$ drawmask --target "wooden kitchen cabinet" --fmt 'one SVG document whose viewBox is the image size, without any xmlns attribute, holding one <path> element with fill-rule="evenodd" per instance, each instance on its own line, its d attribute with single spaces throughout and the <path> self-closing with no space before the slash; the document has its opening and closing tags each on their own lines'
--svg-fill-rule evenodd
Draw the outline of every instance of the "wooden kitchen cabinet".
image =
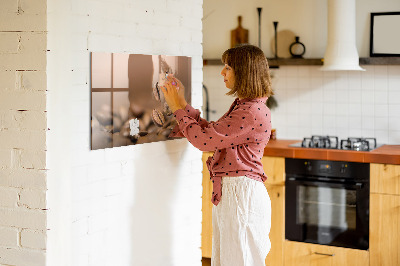
<svg viewBox="0 0 400 266">
<path fill-rule="evenodd" d="M 201 237 L 202 249 L 202 257 L 211 258 L 212 252 L 212 207 L 213 205 L 211 201 L 212 191 L 212 183 L 210 180 L 210 175 L 206 163 L 208 157 L 214 154 L 210 152 L 204 152 L 202 156 L 203 166 L 203 179 L 202 184 L 203 188 L 202 197 L 202 233 Z"/>
<path fill-rule="evenodd" d="M 268 254 L 266 258 L 266 266 L 276 266 L 283 265 L 284 236 L 285 234 L 285 224 L 284 220 L 285 216 L 284 209 L 285 211 L 285 193 L 285 187 L 283 186 L 271 185 L 265 184 L 271 201 L 271 228 L 269 236 L 271 243 L 271 249 Z"/>
<path fill-rule="evenodd" d="M 266 259 L 266 266 L 276 266 L 283 265 L 284 223 L 284 182 L 285 178 L 284 171 L 284 165 L 285 159 L 282 157 L 262 157 L 262 163 L 266 174 L 268 178 L 265 184 L 266 187 L 271 200 L 272 210 L 272 216 L 270 238 L 272 247 Z M 206 164 L 208 157 L 213 155 L 210 151 L 203 153 L 203 179 L 202 210 L 202 257 L 210 258 L 212 254 L 212 205 L 211 201 L 212 189 L 212 184 L 210 181 L 210 176 Z"/>
<path fill-rule="evenodd" d="M 284 251 L 285 255 L 284 264 L 286 266 L 353 266 L 365 266 L 369 265 L 369 255 L 368 251 L 345 248 L 313 244 L 290 241 L 286 240 L 284 244 Z"/>
<path fill-rule="evenodd" d="M 371 191 L 370 198 L 370 266 L 383 266 L 400 265 L 400 183 L 400 165 L 380 164 L 370 164 Z"/>
<path fill-rule="evenodd" d="M 285 158 L 281 157 L 278 157 L 264 156 L 261 161 L 262 162 L 264 171 L 268 178 L 265 182 L 265 184 L 274 185 L 285 185 Z"/>
<path fill-rule="evenodd" d="M 370 189 L 371 193 L 380 193 L 385 194 L 400 195 L 400 165 L 382 164 L 378 164 L 370 163 Z"/>
<path fill-rule="evenodd" d="M 371 266 L 394 266 L 400 265 L 400 195 L 391 195 L 377 194 L 373 193 L 370 197 L 370 256 Z"/>
<path fill-rule="evenodd" d="M 264 171 L 268 177 L 265 183 L 271 202 L 271 230 L 269 235 L 271 243 L 271 249 L 266 259 L 266 266 L 276 266 L 283 265 L 284 236 L 285 234 L 285 187 L 284 188 L 285 180 L 285 158 L 281 157 L 275 157 L 263 156 L 262 161 Z"/>
</svg>

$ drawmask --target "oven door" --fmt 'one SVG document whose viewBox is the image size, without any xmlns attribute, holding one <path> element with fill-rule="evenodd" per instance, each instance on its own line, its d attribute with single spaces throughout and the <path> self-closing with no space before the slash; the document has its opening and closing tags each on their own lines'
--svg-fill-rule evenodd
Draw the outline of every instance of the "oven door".
<svg viewBox="0 0 400 266">
<path fill-rule="evenodd" d="M 311 182 L 309 178 L 290 177 L 286 177 L 286 206 L 285 210 L 286 218 L 285 229 L 286 239 L 296 241 L 360 249 L 367 250 L 369 246 L 369 187 L 368 183 L 357 183 L 322 181 L 317 178 Z"/>
</svg>

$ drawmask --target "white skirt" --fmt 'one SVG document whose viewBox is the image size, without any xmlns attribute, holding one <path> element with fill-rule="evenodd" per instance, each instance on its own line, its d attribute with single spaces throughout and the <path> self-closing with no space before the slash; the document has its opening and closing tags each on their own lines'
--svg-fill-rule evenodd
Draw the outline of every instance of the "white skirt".
<svg viewBox="0 0 400 266">
<path fill-rule="evenodd" d="M 262 182 L 243 176 L 237 177 L 222 177 L 222 195 L 221 200 L 217 206 L 213 205 L 212 216 L 213 229 L 211 266 L 261 266 L 265 265 L 265 259 L 271 247 L 269 235 L 271 224 L 271 202 L 267 190 Z"/>
</svg>

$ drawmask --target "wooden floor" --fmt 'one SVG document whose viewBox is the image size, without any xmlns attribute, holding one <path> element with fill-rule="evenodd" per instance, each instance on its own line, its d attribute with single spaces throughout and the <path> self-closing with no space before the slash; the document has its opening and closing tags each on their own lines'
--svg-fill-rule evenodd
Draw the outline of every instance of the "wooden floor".
<svg viewBox="0 0 400 266">
<path fill-rule="evenodd" d="M 209 258 L 204 258 L 203 256 L 202 261 L 202 266 L 211 266 L 211 259 Z"/>
</svg>

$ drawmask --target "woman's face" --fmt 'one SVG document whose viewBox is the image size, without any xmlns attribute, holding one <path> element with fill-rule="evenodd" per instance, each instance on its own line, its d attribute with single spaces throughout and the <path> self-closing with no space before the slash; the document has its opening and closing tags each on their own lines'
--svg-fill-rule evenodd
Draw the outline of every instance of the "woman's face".
<svg viewBox="0 0 400 266">
<path fill-rule="evenodd" d="M 221 75 L 223 76 L 225 85 L 227 88 L 232 89 L 234 88 L 235 81 L 235 77 L 233 69 L 228 65 L 226 63 L 223 69 L 222 68 Z"/>
</svg>

